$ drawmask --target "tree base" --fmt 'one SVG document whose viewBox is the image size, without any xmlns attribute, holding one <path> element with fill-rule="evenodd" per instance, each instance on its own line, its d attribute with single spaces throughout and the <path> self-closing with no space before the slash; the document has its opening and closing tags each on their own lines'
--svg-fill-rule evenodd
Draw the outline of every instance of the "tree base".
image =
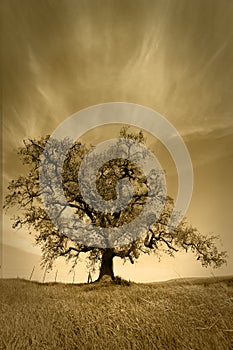
<svg viewBox="0 0 233 350">
<path fill-rule="evenodd" d="M 112 279 L 111 276 L 107 275 L 106 275 L 102 276 L 102 277 L 97 279 L 96 282 L 110 283 L 114 283 L 114 280 L 116 279 Z"/>
<path fill-rule="evenodd" d="M 121 278 L 122 277 L 117 276 L 112 279 L 111 276 L 105 275 L 101 278 L 96 280 L 94 283 L 99 283 L 109 285 L 111 284 L 116 285 L 129 286 L 133 283 L 131 282 L 126 280 Z"/>
</svg>

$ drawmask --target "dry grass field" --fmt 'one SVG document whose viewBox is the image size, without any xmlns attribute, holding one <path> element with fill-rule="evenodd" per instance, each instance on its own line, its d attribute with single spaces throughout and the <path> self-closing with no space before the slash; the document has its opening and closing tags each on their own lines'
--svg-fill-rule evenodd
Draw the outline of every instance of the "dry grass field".
<svg viewBox="0 0 233 350">
<path fill-rule="evenodd" d="M 42 284 L 20 280 L 0 280 L 0 349 L 64 350 L 81 349 L 136 349 L 169 349 L 222 350 L 233 349 L 233 278 L 219 279 L 193 279 L 150 284 L 117 285 L 105 282 L 79 285 L 57 284 Z"/>
</svg>

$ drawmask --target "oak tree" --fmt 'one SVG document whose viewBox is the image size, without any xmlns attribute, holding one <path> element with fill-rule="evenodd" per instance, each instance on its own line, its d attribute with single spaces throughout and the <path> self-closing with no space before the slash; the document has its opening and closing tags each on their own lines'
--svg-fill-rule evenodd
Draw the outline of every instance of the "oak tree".
<svg viewBox="0 0 233 350">
<path fill-rule="evenodd" d="M 85 200 L 79 185 L 80 168 L 84 158 L 93 147 L 77 141 L 71 145 L 68 139 L 60 141 L 46 137 L 24 140 L 24 146 L 18 149 L 18 154 L 26 170 L 24 174 L 13 180 L 9 184 L 4 206 L 6 210 L 12 208 L 17 209 L 17 215 L 13 216 L 13 228 L 26 227 L 35 237 L 35 241 L 42 249 L 42 264 L 52 269 L 53 262 L 58 258 L 62 257 L 73 262 L 73 266 L 76 266 L 81 253 L 85 253 L 92 265 L 99 266 L 99 281 L 104 276 L 108 276 L 114 281 L 113 258 L 118 257 L 133 264 L 142 254 L 161 253 L 167 253 L 171 255 L 181 250 L 193 252 L 196 258 L 205 267 L 210 266 L 219 267 L 226 262 L 226 252 L 219 251 L 216 245 L 216 237 L 202 234 L 183 219 L 178 226 L 168 230 L 168 224 L 174 208 L 174 202 L 171 197 L 163 195 L 160 180 L 159 170 L 149 173 L 154 180 L 157 202 L 161 204 L 160 215 L 155 218 L 151 213 L 151 219 L 148 219 L 148 208 L 144 211 L 149 195 L 149 187 L 148 178 L 137 163 L 122 157 L 111 159 L 101 165 L 97 172 L 95 180 L 97 191 L 103 200 L 110 203 L 118 197 L 119 193 L 125 186 L 125 179 L 133 189 L 131 198 L 125 207 L 115 211 L 98 210 Z M 68 207 L 80 220 L 87 224 L 84 228 L 75 227 L 75 222 L 68 223 L 61 220 L 61 226 L 57 225 L 51 218 L 46 207 L 49 203 L 57 218 Z M 130 152 L 131 145 L 130 140 L 145 145 L 145 139 L 142 132 L 131 132 L 126 128 L 122 128 L 119 137 L 119 143 L 126 153 Z M 135 220 L 140 214 L 142 219 L 147 214 L 143 231 L 140 235 L 135 234 L 136 226 L 128 226 L 132 229 L 122 237 L 114 236 L 116 228 L 124 227 Z M 59 195 L 49 183 L 48 179 L 53 178 L 53 185 L 60 175 L 62 183 L 62 190 L 65 196 L 65 202 L 60 199 Z M 64 150 L 64 162 L 59 170 L 55 158 L 60 156 Z M 89 158 L 90 168 L 96 161 L 94 156 Z M 42 156 L 44 164 L 43 173 L 41 173 Z M 112 151 L 110 147 L 105 152 L 111 155 Z M 44 150 L 49 139 L 50 147 Z M 42 200 L 46 194 L 47 204 Z M 97 236 L 98 244 L 94 243 Z M 74 237 L 83 237 L 78 240 Z M 85 242 L 85 237 L 89 238 Z"/>
</svg>

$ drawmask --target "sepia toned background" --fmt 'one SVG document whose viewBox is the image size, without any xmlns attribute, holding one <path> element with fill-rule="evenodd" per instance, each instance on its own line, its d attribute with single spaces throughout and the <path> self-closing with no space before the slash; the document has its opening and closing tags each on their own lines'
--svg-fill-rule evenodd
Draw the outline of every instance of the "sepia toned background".
<svg viewBox="0 0 233 350">
<path fill-rule="evenodd" d="M 159 263 L 156 256 L 142 257 L 135 266 L 115 260 L 115 273 L 135 281 L 153 281 L 179 277 L 193 276 L 226 275 L 233 272 L 233 239 L 232 235 L 233 159 L 233 2 L 229 0 L 159 0 L 105 1 L 71 0 L 67 1 L 5 0 L 2 4 L 2 21 L 4 30 L 2 64 L 3 84 L 3 189 L 5 194 L 8 181 L 23 171 L 15 151 L 26 137 L 39 137 L 51 133 L 65 119 L 81 109 L 96 104 L 114 101 L 132 102 L 152 108 L 167 118 L 177 129 L 184 139 L 192 158 L 194 170 L 194 188 L 192 201 L 187 214 L 188 220 L 202 232 L 219 234 L 221 238 L 220 248 L 228 251 L 228 265 L 216 271 L 204 269 L 193 258 L 191 254 L 178 253 L 174 259 L 165 255 Z M 4 216 L 2 231 L 2 277 L 29 277 L 34 265 L 34 278 L 41 280 L 43 273 L 39 268 L 40 250 L 33 245 L 33 237 L 28 236 L 25 230 L 13 231 L 8 214 Z M 178 188 L 174 165 L 166 152 L 151 135 L 147 135 L 148 145 L 160 159 L 167 174 L 169 193 L 174 197 Z M 83 137 L 86 142 L 97 143 L 107 137 L 117 136 L 118 130 L 114 125 L 94 130 Z M 53 280 L 58 268 L 58 280 L 72 281 L 74 276 L 69 271 L 70 267 L 61 260 L 45 280 Z M 87 281 L 87 272 L 84 260 L 76 267 L 75 281 Z"/>
</svg>

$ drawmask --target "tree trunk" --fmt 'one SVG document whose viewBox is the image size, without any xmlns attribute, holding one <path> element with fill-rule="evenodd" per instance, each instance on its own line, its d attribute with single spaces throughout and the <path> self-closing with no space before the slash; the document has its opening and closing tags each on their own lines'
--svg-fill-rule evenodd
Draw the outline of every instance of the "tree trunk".
<svg viewBox="0 0 233 350">
<path fill-rule="evenodd" d="M 108 248 L 104 250 L 102 255 L 102 259 L 101 263 L 99 276 L 97 281 L 101 280 L 103 276 L 109 276 L 113 281 L 114 279 L 113 266 L 113 262 L 114 254 L 113 249 Z"/>
</svg>

